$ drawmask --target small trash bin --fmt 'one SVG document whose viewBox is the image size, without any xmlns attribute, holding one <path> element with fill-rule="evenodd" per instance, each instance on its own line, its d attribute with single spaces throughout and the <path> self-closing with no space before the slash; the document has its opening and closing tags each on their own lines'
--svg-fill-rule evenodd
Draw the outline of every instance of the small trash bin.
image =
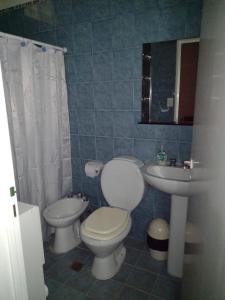
<svg viewBox="0 0 225 300">
<path fill-rule="evenodd" d="M 159 261 L 163 261 L 167 259 L 168 253 L 169 226 L 166 220 L 159 218 L 153 220 L 150 224 L 148 228 L 147 235 L 147 242 L 149 246 L 151 255 L 153 258 Z"/>
</svg>

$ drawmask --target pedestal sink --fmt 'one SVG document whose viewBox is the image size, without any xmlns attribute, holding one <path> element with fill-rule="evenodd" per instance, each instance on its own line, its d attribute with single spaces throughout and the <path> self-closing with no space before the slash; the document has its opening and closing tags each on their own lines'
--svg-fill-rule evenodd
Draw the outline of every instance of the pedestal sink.
<svg viewBox="0 0 225 300">
<path fill-rule="evenodd" d="M 191 194 L 190 185 L 190 169 L 186 169 L 179 167 L 162 166 L 158 165 L 150 164 L 146 164 L 142 169 L 143 175 L 147 183 L 159 190 L 167 193 L 171 194 L 171 204 L 170 227 L 170 232 L 167 269 L 169 274 L 180 278 L 182 277 L 183 269 L 184 245 L 185 245 L 185 232 L 187 213 L 188 196 L 192 195 Z"/>
</svg>

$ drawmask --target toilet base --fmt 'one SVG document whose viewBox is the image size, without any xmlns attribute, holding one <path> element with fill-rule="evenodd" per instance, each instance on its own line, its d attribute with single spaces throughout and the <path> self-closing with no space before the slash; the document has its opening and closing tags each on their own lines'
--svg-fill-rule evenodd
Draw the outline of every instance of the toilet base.
<svg viewBox="0 0 225 300">
<path fill-rule="evenodd" d="M 92 268 L 92 273 L 95 278 L 101 280 L 106 280 L 111 278 L 116 275 L 125 259 L 126 255 L 126 248 L 125 248 L 122 243 L 113 253 L 106 257 L 95 257 L 94 260 Z"/>
<path fill-rule="evenodd" d="M 51 252 L 58 254 L 62 254 L 67 252 L 73 249 L 78 246 L 81 242 L 79 231 L 80 224 L 80 220 L 79 219 L 75 221 L 75 223 L 69 226 L 65 227 L 60 227 L 56 228 L 55 235 L 52 245 L 50 247 Z"/>
</svg>

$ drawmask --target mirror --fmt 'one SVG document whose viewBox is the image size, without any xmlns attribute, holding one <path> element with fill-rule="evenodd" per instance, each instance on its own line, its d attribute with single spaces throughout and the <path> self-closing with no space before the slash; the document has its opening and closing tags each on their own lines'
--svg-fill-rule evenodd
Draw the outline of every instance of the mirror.
<svg viewBox="0 0 225 300">
<path fill-rule="evenodd" d="M 143 44 L 143 52 L 142 54 L 143 60 L 142 97 L 142 118 L 141 123 L 174 124 L 193 125 L 195 95 L 197 72 L 199 44 L 199 38 L 194 39 L 189 39 L 163 42 Z"/>
</svg>

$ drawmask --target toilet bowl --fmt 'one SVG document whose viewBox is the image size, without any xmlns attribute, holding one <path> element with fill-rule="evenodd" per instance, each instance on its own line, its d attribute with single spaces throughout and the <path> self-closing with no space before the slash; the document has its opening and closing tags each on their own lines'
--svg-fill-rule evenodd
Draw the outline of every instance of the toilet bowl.
<svg viewBox="0 0 225 300">
<path fill-rule="evenodd" d="M 131 229 L 132 221 L 130 213 L 139 203 L 143 197 L 145 186 L 143 177 L 140 169 L 143 165 L 142 162 L 133 157 L 122 156 L 113 159 L 104 166 L 101 176 L 101 186 L 104 197 L 111 207 L 102 207 L 95 210 L 81 225 L 81 231 L 80 229 L 81 238 L 86 245 L 93 253 L 95 255 L 92 267 L 92 273 L 94 277 L 100 280 L 105 280 L 113 277 L 119 270 L 126 256 L 126 250 L 123 244 L 123 242 Z"/>
<path fill-rule="evenodd" d="M 70 198 L 64 198 L 57 201 L 45 208 L 43 212 L 43 216 L 48 224 L 53 227 L 55 227 L 55 235 L 54 240 L 50 248 L 52 252 L 60 254 L 61 253 L 65 253 L 71 250 L 80 244 L 81 241 L 80 236 L 80 223 L 79 216 L 84 212 L 88 205 L 89 201 L 85 201 L 80 197 L 74 196 Z"/>
</svg>

